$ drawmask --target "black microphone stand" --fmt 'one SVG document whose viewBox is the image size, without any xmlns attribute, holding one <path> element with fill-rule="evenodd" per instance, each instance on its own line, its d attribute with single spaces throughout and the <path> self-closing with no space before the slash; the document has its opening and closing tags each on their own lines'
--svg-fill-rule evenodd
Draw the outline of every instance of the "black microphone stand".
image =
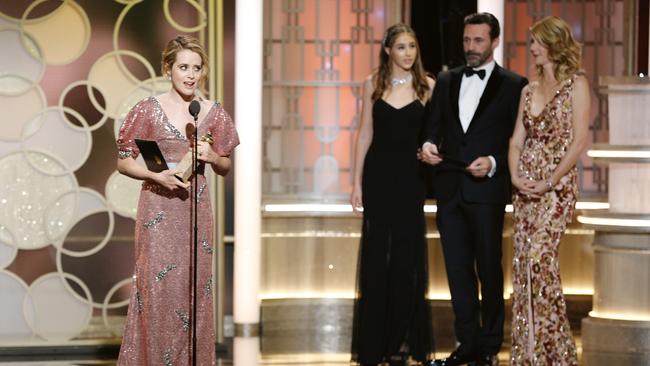
<svg viewBox="0 0 650 366">
<path fill-rule="evenodd" d="M 189 110 L 193 117 L 194 121 L 194 141 L 192 158 L 193 174 L 192 180 L 193 200 L 193 254 L 191 262 L 192 266 L 193 278 L 191 286 L 192 294 L 192 340 L 191 344 L 192 350 L 192 365 L 196 366 L 196 333 L 197 295 L 196 287 L 197 281 L 198 253 L 198 116 L 200 109 L 200 105 L 195 101 L 190 102 Z M 193 103 L 199 107 L 193 109 Z"/>
</svg>

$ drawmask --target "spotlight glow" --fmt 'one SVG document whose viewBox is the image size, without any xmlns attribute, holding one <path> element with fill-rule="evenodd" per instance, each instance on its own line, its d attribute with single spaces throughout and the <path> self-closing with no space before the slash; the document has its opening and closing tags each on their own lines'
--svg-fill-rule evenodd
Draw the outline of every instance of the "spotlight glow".
<svg viewBox="0 0 650 366">
<path fill-rule="evenodd" d="M 606 319 L 624 320 L 633 321 L 650 321 L 650 313 L 622 312 L 608 312 L 592 311 L 588 313 L 590 317 Z"/>
<path fill-rule="evenodd" d="M 597 149 L 590 149 L 587 153 L 588 156 L 594 158 L 620 159 L 650 159 L 650 150 L 625 150 L 619 149 L 615 150 Z"/>
<path fill-rule="evenodd" d="M 588 225 L 599 226 L 622 227 L 645 228 L 650 228 L 650 219 L 643 219 L 621 218 L 601 217 L 583 216 L 581 215 L 577 217 L 578 222 Z"/>
</svg>

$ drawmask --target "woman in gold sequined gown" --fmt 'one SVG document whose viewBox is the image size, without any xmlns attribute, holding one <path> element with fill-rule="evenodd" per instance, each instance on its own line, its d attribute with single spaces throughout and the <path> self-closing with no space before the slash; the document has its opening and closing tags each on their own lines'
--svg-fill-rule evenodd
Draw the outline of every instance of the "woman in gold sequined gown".
<svg viewBox="0 0 650 366">
<path fill-rule="evenodd" d="M 138 207 L 135 229 L 135 271 L 124 334 L 117 365 L 191 365 L 192 316 L 193 312 L 191 291 L 193 244 L 193 225 L 190 221 L 193 197 L 190 185 L 177 180 L 172 169 L 157 174 L 134 162 L 139 153 L 135 138 L 157 141 L 167 163 L 179 162 L 190 148 L 189 139 L 181 132 L 192 119 L 187 107 L 192 100 L 198 100 L 194 92 L 206 75 L 207 57 L 197 40 L 191 37 L 179 36 L 169 42 L 163 53 L 162 72 L 171 78 L 172 88 L 168 93 L 142 100 L 133 107 L 122 124 L 117 141 L 119 155 L 117 166 L 120 173 L 143 181 Z M 201 163 L 196 175 L 198 200 L 198 229 L 196 329 L 197 338 L 196 359 L 198 365 L 215 365 L 215 360 L 212 292 L 212 217 L 204 173 L 205 165 L 209 165 L 217 174 L 226 175 L 231 167 L 229 156 L 238 143 L 237 133 L 228 114 L 215 102 L 201 101 L 201 111 L 198 117 L 198 136 L 211 133 L 215 140 L 212 146 L 205 142 L 198 142 L 198 158 Z"/>
<path fill-rule="evenodd" d="M 534 60 L 538 79 L 523 89 L 518 118 L 510 144 L 508 160 L 515 191 L 513 195 L 514 216 L 513 307 L 511 365 L 577 365 L 577 351 L 570 329 L 560 278 L 558 252 L 561 236 L 572 219 L 577 193 L 577 172 L 576 163 L 587 142 L 590 99 L 588 82 L 580 71 L 580 44 L 575 41 L 567 24 L 558 17 L 547 17 L 531 26 L 530 52 Z"/>
</svg>

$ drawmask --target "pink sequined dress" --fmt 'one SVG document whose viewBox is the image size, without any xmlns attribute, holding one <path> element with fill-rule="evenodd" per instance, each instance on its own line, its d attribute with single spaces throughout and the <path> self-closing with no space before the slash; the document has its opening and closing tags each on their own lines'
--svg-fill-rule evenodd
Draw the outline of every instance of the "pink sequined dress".
<svg viewBox="0 0 650 366">
<path fill-rule="evenodd" d="M 566 304 L 561 285 L 558 252 L 561 236 L 572 219 L 577 193 L 577 170 L 574 166 L 549 192 L 539 199 L 533 199 L 515 192 L 513 196 L 514 214 L 513 305 L 511 365 L 577 365 L 577 354 L 566 311 Z M 572 120 L 573 116 L 572 103 L 575 76 L 564 82 L 552 99 L 536 117 L 531 112 L 531 96 L 539 83 L 532 83 L 526 93 L 523 120 L 527 135 L 520 158 L 517 175 L 533 180 L 545 180 L 549 178 L 565 154 L 573 139 Z"/>
<path fill-rule="evenodd" d="M 191 355 L 192 311 L 190 282 L 192 278 L 191 261 L 193 237 L 193 226 L 191 222 L 192 196 L 190 190 L 170 191 L 150 181 L 145 181 L 142 186 L 135 225 L 135 264 L 134 279 L 122 344 L 117 365 L 151 365 L 189 365 Z M 198 176 L 198 229 L 197 336 L 197 365 L 215 365 L 215 357 L 212 294 L 212 253 L 214 249 L 212 239 L 212 215 L 205 176 L 201 170 Z M 156 97 L 150 97 L 139 102 L 128 114 L 119 132 L 117 143 L 120 158 L 138 157 L 139 151 L 134 142 L 135 138 L 156 140 L 167 162 L 179 162 L 188 150 L 189 143 L 185 136 L 169 121 Z M 210 131 L 215 140 L 212 148 L 221 156 L 229 156 L 239 141 L 237 133 L 230 116 L 215 102 L 206 116 L 198 123 L 199 137 Z"/>
</svg>

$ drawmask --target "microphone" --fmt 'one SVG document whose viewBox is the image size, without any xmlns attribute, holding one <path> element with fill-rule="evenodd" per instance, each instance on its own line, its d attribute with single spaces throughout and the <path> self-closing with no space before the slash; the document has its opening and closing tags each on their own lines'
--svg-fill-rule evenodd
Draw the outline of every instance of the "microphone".
<svg viewBox="0 0 650 366">
<path fill-rule="evenodd" d="M 199 102 L 195 100 L 193 100 L 189 105 L 189 112 L 193 117 L 196 121 L 197 120 L 201 107 Z"/>
</svg>

